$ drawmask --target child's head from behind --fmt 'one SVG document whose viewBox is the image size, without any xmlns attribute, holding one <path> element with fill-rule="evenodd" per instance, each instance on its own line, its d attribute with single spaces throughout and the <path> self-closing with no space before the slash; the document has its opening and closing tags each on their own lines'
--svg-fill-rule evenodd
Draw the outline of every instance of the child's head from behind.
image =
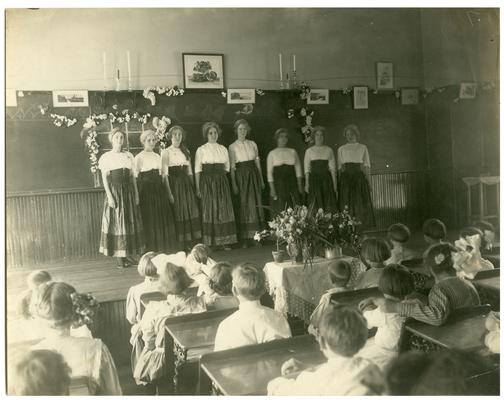
<svg viewBox="0 0 504 400">
<path fill-rule="evenodd" d="M 12 380 L 9 385 L 11 394 L 20 395 L 68 395 L 71 377 L 71 370 L 60 353 L 49 350 L 32 350 L 18 360 L 13 369 Z"/>
<path fill-rule="evenodd" d="M 243 263 L 232 270 L 233 290 L 233 294 L 241 300 L 247 300 L 252 301 L 259 300 L 266 290 L 265 285 L 266 281 L 264 271 L 259 269 L 250 263 Z"/>
<path fill-rule="evenodd" d="M 406 267 L 396 264 L 390 264 L 384 268 L 379 280 L 378 286 L 380 291 L 385 297 L 400 300 L 404 299 L 406 296 L 414 291 L 414 280 L 412 275 Z"/>
<path fill-rule="evenodd" d="M 48 282 L 52 280 L 51 276 L 47 271 L 41 270 L 36 270 L 34 271 L 33 271 L 28 275 L 26 280 L 28 288 L 32 290 L 35 289 L 42 284 Z"/>
<path fill-rule="evenodd" d="M 479 221 L 472 225 L 473 226 L 483 232 L 482 248 L 485 249 L 490 249 L 493 247 L 493 243 L 495 240 L 495 230 L 494 225 L 487 221 Z"/>
<path fill-rule="evenodd" d="M 209 273 L 209 285 L 212 290 L 219 295 L 223 296 L 232 295 L 232 267 L 229 263 L 225 262 L 219 262 L 213 266 Z"/>
<path fill-rule="evenodd" d="M 156 266 L 153 264 L 152 259 L 159 253 L 151 252 L 147 252 L 139 260 L 137 269 L 140 276 L 154 278 L 158 277 L 157 270 Z"/>
<path fill-rule="evenodd" d="M 68 284 L 63 282 L 49 282 L 39 286 L 34 296 L 32 305 L 34 316 L 51 322 L 53 327 L 60 328 L 65 328 L 71 325 L 75 317 L 74 310 L 74 304 L 71 296 L 76 293 L 75 288 Z"/>
<path fill-rule="evenodd" d="M 329 277 L 333 287 L 344 287 L 348 284 L 351 274 L 351 264 L 344 260 L 338 259 L 340 260 L 335 260 L 331 262 L 328 266 Z"/>
<path fill-rule="evenodd" d="M 321 349 L 328 358 L 335 354 L 345 357 L 352 357 L 363 347 L 367 340 L 368 336 L 367 322 L 359 311 L 354 307 L 346 305 L 336 305 L 332 304 L 322 316 L 319 326 L 320 337 L 319 338 Z"/>
<path fill-rule="evenodd" d="M 182 293 L 191 285 L 193 281 L 188 275 L 184 268 L 171 263 L 172 262 L 167 262 L 164 266 L 159 273 L 159 287 L 162 293 L 166 295 L 172 294 L 177 295 Z"/>
<path fill-rule="evenodd" d="M 439 242 L 445 241 L 447 233 L 445 224 L 441 220 L 432 218 L 425 221 L 423 225 L 423 233 L 425 241 L 430 244 L 441 243 Z"/>
<path fill-rule="evenodd" d="M 454 265 L 453 258 L 453 253 L 457 253 L 457 249 L 452 245 L 448 243 L 443 243 L 439 244 L 436 244 L 429 247 L 425 254 L 424 259 L 424 265 L 434 276 L 445 275 L 455 275 L 455 270 L 453 266 Z"/>
<path fill-rule="evenodd" d="M 383 238 L 372 237 L 362 240 L 362 246 L 361 255 L 366 262 L 368 264 L 372 267 L 378 267 L 382 266 L 383 262 L 391 257 L 391 253 L 390 248 L 386 241 Z"/>
<path fill-rule="evenodd" d="M 191 251 L 192 254 L 196 262 L 203 263 L 201 264 L 206 264 L 207 260 L 211 253 L 211 251 L 210 247 L 204 244 L 196 244 Z"/>
<path fill-rule="evenodd" d="M 388 239 L 393 242 L 397 243 L 404 244 L 408 242 L 411 236 L 411 232 L 407 226 L 401 223 L 397 223 L 392 225 L 388 228 L 387 235 Z"/>
</svg>

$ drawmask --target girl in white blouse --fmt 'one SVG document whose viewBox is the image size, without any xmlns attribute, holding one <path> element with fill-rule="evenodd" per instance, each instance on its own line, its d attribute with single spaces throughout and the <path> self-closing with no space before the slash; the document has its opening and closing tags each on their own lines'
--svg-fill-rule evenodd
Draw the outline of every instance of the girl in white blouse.
<svg viewBox="0 0 504 400">
<path fill-rule="evenodd" d="M 170 201 L 174 206 L 175 212 L 175 217 L 179 242 L 183 245 L 186 250 L 190 249 L 195 243 L 199 242 L 202 236 L 201 229 L 201 225 L 200 212 L 195 191 L 191 163 L 191 157 L 188 149 L 184 144 L 186 134 L 184 129 L 180 126 L 175 125 L 168 132 L 168 136 L 171 140 L 171 145 L 162 152 L 162 173 L 164 178 Z"/>
<path fill-rule="evenodd" d="M 134 158 L 130 152 L 122 151 L 124 140 L 124 135 L 119 129 L 113 129 L 108 137 L 113 149 L 101 155 L 98 165 L 101 171 L 103 183 L 106 195 L 104 205 L 99 252 L 107 256 L 116 257 L 118 268 L 123 268 L 133 261 L 125 259 L 127 257 L 143 253 L 144 249 L 143 229 L 139 207 L 139 196 L 136 181 L 133 170 L 134 166 Z"/>
<path fill-rule="evenodd" d="M 139 153 L 135 156 L 135 175 L 137 178 L 140 201 L 140 209 L 142 218 L 146 248 L 147 251 L 165 252 L 170 253 L 178 250 L 179 246 L 177 239 L 173 210 L 169 201 L 166 189 L 163 184 L 161 173 L 161 157 L 153 151 L 157 141 L 155 132 L 151 130 L 145 130 L 140 137 L 140 141 L 144 146 L 144 150 Z"/>
<path fill-rule="evenodd" d="M 264 184 L 258 150 L 256 143 L 246 138 L 250 131 L 250 126 L 247 121 L 243 119 L 238 119 L 233 126 L 238 139 L 229 146 L 229 152 L 231 179 L 234 194 L 238 196 L 240 202 L 239 231 L 243 246 L 247 246 L 247 241 L 253 240 L 255 233 L 262 230 L 265 222 L 262 201 L 262 191 L 264 188 Z"/>
<path fill-rule="evenodd" d="M 270 195 L 273 201 L 272 207 L 276 212 L 280 212 L 287 207 L 291 207 L 296 204 L 301 204 L 301 196 L 303 193 L 302 176 L 303 177 L 301 164 L 296 150 L 291 148 L 287 148 L 288 138 L 288 132 L 286 128 L 281 128 L 276 131 L 274 136 L 277 143 L 277 148 L 273 150 L 268 154 L 267 161 L 267 176 L 270 189 Z"/>
<path fill-rule="evenodd" d="M 375 227 L 375 221 L 371 197 L 370 164 L 368 149 L 364 144 L 358 143 L 360 132 L 356 125 L 350 124 L 344 128 L 343 133 L 348 143 L 338 148 L 338 169 L 339 173 L 338 186 L 338 204 L 340 211 L 347 207 L 350 213 L 360 221 L 364 227 Z"/>
<path fill-rule="evenodd" d="M 304 159 L 305 181 L 305 190 L 308 194 L 308 205 L 314 204 L 314 210 L 321 208 L 327 212 L 335 212 L 337 208 L 336 201 L 336 194 L 337 190 L 336 181 L 336 164 L 333 150 L 328 146 L 324 145 L 325 132 L 325 128 L 321 126 L 313 127 L 314 145 L 306 150 Z"/>
<path fill-rule="evenodd" d="M 196 192 L 202 203 L 202 220 L 203 242 L 208 245 L 220 246 L 227 250 L 231 249 L 227 245 L 237 243 L 236 227 L 230 189 L 227 174 L 230 170 L 230 164 L 227 148 L 217 143 L 222 130 L 216 122 L 206 122 L 202 128 L 203 137 L 209 141 L 197 149 L 195 158 Z"/>
</svg>

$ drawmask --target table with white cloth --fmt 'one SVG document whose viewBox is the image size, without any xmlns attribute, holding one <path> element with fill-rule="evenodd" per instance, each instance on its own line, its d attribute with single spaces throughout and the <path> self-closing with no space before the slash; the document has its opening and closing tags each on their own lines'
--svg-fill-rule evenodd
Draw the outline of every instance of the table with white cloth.
<svg viewBox="0 0 504 400">
<path fill-rule="evenodd" d="M 309 323 L 310 316 L 315 308 L 318 304 L 321 297 L 326 291 L 332 287 L 329 276 L 328 269 L 328 265 L 335 260 L 316 257 L 311 264 L 297 263 L 290 261 L 279 263 L 269 262 L 265 265 L 264 270 L 269 293 L 274 298 L 275 309 L 286 316 L 289 315 L 302 319 L 305 323 Z M 366 269 L 363 263 L 358 259 L 348 256 L 340 257 L 351 264 L 352 269 L 349 286 L 353 286 L 358 278 Z"/>
</svg>

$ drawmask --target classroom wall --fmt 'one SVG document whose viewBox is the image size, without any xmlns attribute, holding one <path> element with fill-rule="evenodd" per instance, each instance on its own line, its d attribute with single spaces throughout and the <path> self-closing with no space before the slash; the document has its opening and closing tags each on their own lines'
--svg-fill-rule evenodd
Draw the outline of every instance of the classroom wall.
<svg viewBox="0 0 504 400">
<path fill-rule="evenodd" d="M 104 89 L 102 53 L 106 51 L 106 85 L 109 90 L 115 89 L 114 75 L 118 67 L 125 78 L 127 69 L 126 50 L 131 52 L 133 89 L 142 89 L 147 86 L 182 84 L 182 52 L 200 52 L 223 53 L 225 57 L 225 82 L 227 87 L 250 87 L 268 89 L 279 89 L 278 53 L 284 53 L 284 73 L 291 71 L 291 54 L 296 53 L 298 79 L 309 81 L 313 87 L 339 89 L 354 85 L 368 85 L 375 88 L 375 61 L 393 61 L 396 87 L 407 86 L 421 86 L 423 81 L 420 11 L 416 9 L 275 9 L 48 9 L 31 10 L 11 9 L 6 11 L 6 88 L 31 90 L 78 89 L 100 90 Z M 122 88 L 127 89 L 127 80 L 122 79 Z"/>
</svg>

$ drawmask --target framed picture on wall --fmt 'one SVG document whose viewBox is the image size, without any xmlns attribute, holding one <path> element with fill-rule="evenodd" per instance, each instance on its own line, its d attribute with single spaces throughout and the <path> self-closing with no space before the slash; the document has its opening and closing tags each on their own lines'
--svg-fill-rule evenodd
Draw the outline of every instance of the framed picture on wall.
<svg viewBox="0 0 504 400">
<path fill-rule="evenodd" d="M 404 105 L 417 105 L 419 102 L 419 89 L 417 88 L 401 88 L 401 104 Z"/>
<path fill-rule="evenodd" d="M 185 89 L 224 89 L 224 71 L 223 54 L 188 53 L 182 53 L 183 65 L 184 83 Z"/>
<path fill-rule="evenodd" d="M 368 87 L 366 86 L 354 86 L 353 89 L 353 108 L 356 109 L 368 109 Z"/>
<path fill-rule="evenodd" d="M 472 82 L 462 82 L 460 85 L 459 98 L 462 99 L 474 99 L 476 96 L 476 91 L 477 87 L 476 83 Z"/>
<path fill-rule="evenodd" d="M 88 96 L 88 90 L 62 90 L 58 91 L 52 91 L 53 103 L 53 107 L 86 107 L 89 105 Z"/>
<path fill-rule="evenodd" d="M 376 62 L 376 84 L 377 90 L 393 90 L 394 87 L 393 82 L 393 64 L 390 62 Z"/>
<path fill-rule="evenodd" d="M 227 104 L 240 104 L 255 103 L 255 89 L 227 89 Z"/>
<path fill-rule="evenodd" d="M 329 90 L 327 89 L 311 89 L 311 90 L 307 99 L 307 104 L 329 104 Z"/>
</svg>

